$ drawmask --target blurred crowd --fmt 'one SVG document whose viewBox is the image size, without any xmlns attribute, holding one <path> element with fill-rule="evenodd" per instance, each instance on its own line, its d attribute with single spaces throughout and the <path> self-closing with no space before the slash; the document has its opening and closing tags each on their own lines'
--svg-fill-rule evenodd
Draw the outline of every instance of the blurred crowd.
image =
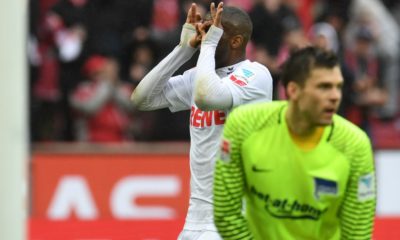
<svg viewBox="0 0 400 240">
<path fill-rule="evenodd" d="M 189 140 L 188 124 L 189 112 L 171 113 L 167 110 L 148 112 L 136 111 L 130 103 L 130 95 L 140 79 L 178 44 L 181 28 L 186 18 L 186 12 L 192 2 L 196 2 L 202 12 L 206 13 L 212 0 L 30 0 L 30 16 L 28 50 L 28 57 L 30 69 L 30 93 L 31 139 L 35 142 L 58 141 L 114 142 L 133 141 L 154 141 Z M 225 4 L 241 7 L 249 13 L 254 25 L 251 43 L 247 50 L 249 59 L 262 63 L 271 71 L 274 81 L 274 99 L 284 99 L 285 95 L 279 80 L 281 66 L 293 50 L 312 44 L 334 51 L 339 55 L 345 80 L 343 91 L 343 102 L 339 113 L 359 126 L 371 135 L 371 123 L 376 120 L 390 123 L 399 122 L 400 58 L 400 2 L 395 0 L 225 0 Z M 196 65 L 197 56 L 181 68 L 183 69 Z"/>
</svg>

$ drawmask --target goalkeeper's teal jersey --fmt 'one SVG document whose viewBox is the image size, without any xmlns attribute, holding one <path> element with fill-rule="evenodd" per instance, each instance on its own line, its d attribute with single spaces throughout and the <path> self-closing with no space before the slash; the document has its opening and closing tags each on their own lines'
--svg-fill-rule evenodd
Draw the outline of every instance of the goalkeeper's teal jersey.
<svg viewBox="0 0 400 240">
<path fill-rule="evenodd" d="M 317 146 L 311 150 L 303 150 L 296 145 L 291 138 L 285 119 L 288 102 L 271 102 L 240 107 L 231 113 L 225 126 L 220 157 L 217 162 L 214 186 L 214 207 L 215 223 L 223 239 L 298 240 L 371 239 L 376 202 L 375 191 L 375 176 L 371 145 L 367 135 L 353 124 L 337 115 L 333 119 L 333 124 L 324 128 L 323 134 Z M 244 209 L 242 205 L 243 195 L 245 199 Z"/>
</svg>

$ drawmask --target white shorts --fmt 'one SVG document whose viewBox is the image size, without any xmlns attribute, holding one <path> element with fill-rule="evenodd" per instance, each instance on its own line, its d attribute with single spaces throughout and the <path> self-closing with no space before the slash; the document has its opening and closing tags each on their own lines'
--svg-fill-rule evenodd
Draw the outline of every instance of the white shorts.
<svg viewBox="0 0 400 240">
<path fill-rule="evenodd" d="M 215 231 L 207 230 L 190 230 L 184 229 L 179 235 L 177 240 L 222 240 L 222 239 L 219 234 Z"/>
</svg>

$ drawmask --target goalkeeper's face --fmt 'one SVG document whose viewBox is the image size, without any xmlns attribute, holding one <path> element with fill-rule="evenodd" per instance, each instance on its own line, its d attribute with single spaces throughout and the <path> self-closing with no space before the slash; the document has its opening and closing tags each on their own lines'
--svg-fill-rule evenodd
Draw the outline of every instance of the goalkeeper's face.
<svg viewBox="0 0 400 240">
<path fill-rule="evenodd" d="M 303 86 L 298 86 L 297 92 L 294 96 L 293 100 L 295 100 L 301 113 L 311 125 L 322 126 L 331 125 L 334 114 L 337 112 L 341 101 L 342 95 L 343 78 L 339 66 L 335 66 L 334 68 L 316 68 L 312 70 L 309 76 L 304 83 Z"/>
</svg>

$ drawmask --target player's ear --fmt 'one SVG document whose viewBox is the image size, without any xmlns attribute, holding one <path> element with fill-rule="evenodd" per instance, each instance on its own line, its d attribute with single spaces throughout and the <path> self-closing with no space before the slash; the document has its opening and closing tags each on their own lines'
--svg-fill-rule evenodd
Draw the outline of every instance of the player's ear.
<svg viewBox="0 0 400 240">
<path fill-rule="evenodd" d="M 233 49 L 236 49 L 241 47 L 244 41 L 243 36 L 241 35 L 236 35 L 232 37 L 230 41 L 230 44 Z"/>
<path fill-rule="evenodd" d="M 295 82 L 294 81 L 290 81 L 287 85 L 286 90 L 286 92 L 288 99 L 295 100 L 298 98 L 300 86 Z"/>
</svg>

